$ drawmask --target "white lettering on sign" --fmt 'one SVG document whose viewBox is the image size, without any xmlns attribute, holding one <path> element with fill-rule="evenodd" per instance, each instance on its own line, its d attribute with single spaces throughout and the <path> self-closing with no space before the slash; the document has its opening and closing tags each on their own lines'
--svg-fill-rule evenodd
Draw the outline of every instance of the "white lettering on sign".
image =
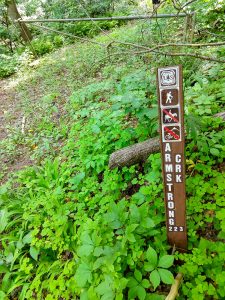
<svg viewBox="0 0 225 300">
<path fill-rule="evenodd" d="M 177 173 L 181 173 L 181 165 L 175 165 L 175 172 Z"/>
<path fill-rule="evenodd" d="M 174 211 L 170 210 L 169 213 L 169 218 L 174 218 L 175 214 Z"/>
<path fill-rule="evenodd" d="M 169 218 L 169 225 L 174 225 L 174 218 Z"/>
<path fill-rule="evenodd" d="M 176 184 L 177 183 L 182 183 L 182 174 L 176 174 L 182 172 L 182 168 L 181 164 L 182 162 L 182 158 L 181 154 L 175 154 L 173 157 L 171 153 L 172 151 L 170 143 L 166 143 L 165 146 L 165 152 L 164 156 L 165 166 L 165 183 L 167 192 L 166 194 L 166 198 L 168 213 L 168 223 L 170 226 L 171 231 L 182 231 L 183 227 L 174 226 L 175 224 L 175 206 L 173 188 L 173 172 L 177 173 L 175 174 L 174 175 Z M 175 163 L 175 165 L 172 164 L 173 160 Z"/>
<path fill-rule="evenodd" d="M 165 171 L 168 172 L 173 172 L 173 165 L 171 164 L 166 164 L 165 167 Z"/>
<path fill-rule="evenodd" d="M 170 143 L 166 143 L 165 147 L 165 151 L 168 152 L 168 151 L 171 152 L 171 148 Z"/>
<path fill-rule="evenodd" d="M 172 180 L 172 174 L 166 174 L 166 180 L 169 182 L 173 181 Z"/>
<path fill-rule="evenodd" d="M 172 191 L 172 188 L 173 184 L 167 183 L 166 184 L 167 189 L 168 187 L 168 191 Z"/>
<path fill-rule="evenodd" d="M 176 175 L 176 183 L 182 183 L 181 175 Z"/>
<path fill-rule="evenodd" d="M 171 154 L 165 154 L 165 162 L 171 162 Z"/>
<path fill-rule="evenodd" d="M 180 163 L 181 161 L 181 156 L 182 155 L 179 154 L 175 155 L 175 161 L 176 163 Z"/>
<path fill-rule="evenodd" d="M 173 193 L 167 193 L 167 199 L 169 200 L 173 200 L 174 198 L 173 197 Z"/>
<path fill-rule="evenodd" d="M 170 201 L 168 203 L 168 208 L 170 209 L 174 209 L 175 205 L 174 207 L 174 202 Z"/>
<path fill-rule="evenodd" d="M 169 226 L 169 228 L 168 228 L 170 232 L 176 231 L 183 232 L 184 231 L 184 227 L 182 226 L 177 227 L 179 226 Z"/>
</svg>

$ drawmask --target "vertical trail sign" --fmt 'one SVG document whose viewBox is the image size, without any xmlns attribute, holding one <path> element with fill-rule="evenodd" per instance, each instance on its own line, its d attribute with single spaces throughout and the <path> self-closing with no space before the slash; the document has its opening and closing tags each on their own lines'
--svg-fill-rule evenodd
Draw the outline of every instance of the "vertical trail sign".
<svg viewBox="0 0 225 300">
<path fill-rule="evenodd" d="M 171 66 L 173 67 L 158 68 L 157 73 L 159 107 L 160 127 L 162 162 L 166 215 L 167 234 L 168 242 L 179 250 L 186 249 L 187 245 L 186 220 L 186 212 L 185 175 L 185 161 L 184 148 L 185 144 L 184 137 L 184 110 L 183 97 L 182 74 L 182 70 L 181 66 Z"/>
</svg>

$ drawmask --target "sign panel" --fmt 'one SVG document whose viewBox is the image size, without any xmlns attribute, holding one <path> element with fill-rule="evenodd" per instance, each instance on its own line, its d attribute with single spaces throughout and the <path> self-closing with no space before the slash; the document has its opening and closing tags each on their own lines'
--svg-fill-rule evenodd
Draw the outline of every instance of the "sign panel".
<svg viewBox="0 0 225 300">
<path fill-rule="evenodd" d="M 181 66 L 171 66 L 173 67 L 158 68 L 157 76 L 158 86 L 159 107 L 160 125 L 162 164 L 166 213 L 167 232 L 168 242 L 173 246 L 175 245 L 178 250 L 186 249 L 187 245 L 186 220 L 186 212 L 185 177 L 185 162 L 184 147 L 185 143 L 184 138 L 184 111 L 183 98 L 182 75 L 182 70 Z"/>
</svg>

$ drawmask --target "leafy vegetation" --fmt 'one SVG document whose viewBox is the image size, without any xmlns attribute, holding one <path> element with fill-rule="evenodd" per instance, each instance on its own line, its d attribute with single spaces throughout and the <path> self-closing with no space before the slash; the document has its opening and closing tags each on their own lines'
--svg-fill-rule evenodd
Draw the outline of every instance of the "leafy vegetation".
<svg viewBox="0 0 225 300">
<path fill-rule="evenodd" d="M 24 135 L 18 126 L 8 126 L 9 136 L 1 141 L 0 153 L 2 161 L 6 162 L 1 173 L 1 180 L 5 179 L 14 160 L 19 160 L 27 151 L 34 161 L 33 165 L 11 175 L 0 188 L 0 299 L 7 299 L 108 299 L 165 299 L 176 274 L 181 271 L 184 277 L 178 299 L 223 299 L 225 295 L 224 280 L 225 198 L 224 171 L 225 135 L 223 119 L 211 117 L 224 108 L 224 80 L 225 70 L 222 64 L 211 62 L 206 64 L 194 59 L 164 57 L 157 54 L 142 54 L 135 56 L 114 56 L 117 49 L 109 55 L 103 47 L 86 43 L 76 43 L 53 52 L 38 60 L 36 65 L 24 66 L 18 76 L 17 91 L 21 113 L 27 120 Z M 184 71 L 186 128 L 187 198 L 188 247 L 187 253 L 173 253 L 166 240 L 165 218 L 161 169 L 161 157 L 159 153 L 150 155 L 146 163 L 120 169 L 108 170 L 108 158 L 113 151 L 157 135 L 158 131 L 155 68 L 160 65 L 176 64 L 183 64 Z M 138 43 L 144 30 L 142 41 L 161 41 L 157 23 L 140 23 L 114 29 L 111 34 L 96 36 L 95 41 L 109 43 L 112 38 L 132 43 Z M 174 38 L 179 41 L 182 30 L 181 22 L 177 20 L 173 23 L 163 21 L 161 30 L 166 43 L 170 37 L 166 35 L 166 27 L 174 33 Z M 43 55 L 48 44 L 43 37 L 43 43 L 32 44 Z M 219 51 L 211 48 L 210 54 L 222 56 L 224 48 Z M 61 47 L 60 39 L 54 38 Z"/>
</svg>

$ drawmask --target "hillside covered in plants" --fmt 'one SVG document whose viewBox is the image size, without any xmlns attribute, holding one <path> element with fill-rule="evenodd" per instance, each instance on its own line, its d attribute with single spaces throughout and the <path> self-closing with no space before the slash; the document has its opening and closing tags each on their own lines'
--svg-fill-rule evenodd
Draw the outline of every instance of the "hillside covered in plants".
<svg viewBox="0 0 225 300">
<path fill-rule="evenodd" d="M 47 25 L 54 31 L 43 32 L 33 25 L 28 26 L 33 38 L 28 44 L 21 40 L 20 31 L 9 22 L 8 26 L 2 21 L 0 28 L 0 103 L 1 107 L 0 158 L 0 300 L 17 299 L 80 300 L 165 300 L 178 273 L 183 277 L 176 300 L 202 300 L 225 299 L 225 133 L 224 118 L 217 115 L 224 112 L 225 94 L 225 33 L 224 19 L 225 5 L 223 1 L 202 1 L 182 1 L 165 2 L 157 9 L 158 14 L 188 12 L 195 11 L 195 18 L 191 26 L 185 25 L 185 17 L 139 20 L 130 22 L 72 23 Z M 151 154 L 146 161 L 127 167 L 110 169 L 108 165 L 110 156 L 114 151 L 159 136 L 158 104 L 156 74 L 157 67 L 183 65 L 184 86 L 187 217 L 188 248 L 184 252 L 170 246 L 167 241 L 161 159 L 161 153 Z M 121 1 L 120 5 L 113 1 L 82 1 L 82 6 L 74 7 L 73 1 L 65 1 L 64 11 L 59 1 L 43 1 L 41 7 L 39 1 L 31 0 L 17 3 L 21 15 L 49 18 L 111 16 L 126 14 L 151 14 L 153 8 L 150 1 Z M 1 0 L 0 7 L 7 17 L 6 3 Z"/>
</svg>

